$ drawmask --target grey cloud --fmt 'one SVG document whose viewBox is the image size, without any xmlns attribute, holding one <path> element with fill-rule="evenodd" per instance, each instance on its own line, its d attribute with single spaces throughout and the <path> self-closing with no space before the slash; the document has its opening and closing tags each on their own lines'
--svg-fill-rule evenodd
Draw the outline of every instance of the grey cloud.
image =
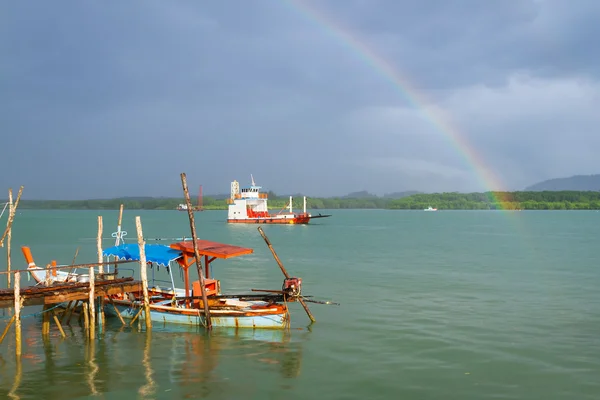
<svg viewBox="0 0 600 400">
<path fill-rule="evenodd" d="M 186 170 L 193 185 L 203 183 L 206 193 L 227 192 L 230 179 L 245 180 L 252 172 L 262 185 L 278 192 L 303 192 L 314 195 L 333 195 L 364 189 L 380 193 L 402 190 L 479 190 L 483 186 L 469 164 L 434 121 L 437 106 L 457 122 L 456 130 L 512 189 L 555 175 L 594 172 L 595 160 L 589 149 L 597 143 L 595 111 L 598 107 L 597 58 L 591 39 L 597 35 L 598 4 L 582 0 L 576 8 L 557 1 L 470 2 L 448 1 L 410 2 L 349 0 L 313 2 L 307 5 L 329 16 L 334 25 L 348 28 L 352 35 L 393 66 L 430 99 L 431 115 L 411 104 L 401 89 L 352 45 L 340 39 L 330 29 L 304 16 L 295 2 L 167 2 L 163 1 L 42 3 L 33 9 L 17 2 L 0 5 L 0 120 L 3 133 L 0 160 L 12 173 L 0 175 L 0 187 L 26 184 L 29 197 L 107 197 L 121 195 L 172 195 L 180 193 L 178 173 Z M 534 87 L 514 83 L 515 75 L 524 71 L 536 80 Z M 580 75 L 590 79 L 577 86 Z"/>
</svg>

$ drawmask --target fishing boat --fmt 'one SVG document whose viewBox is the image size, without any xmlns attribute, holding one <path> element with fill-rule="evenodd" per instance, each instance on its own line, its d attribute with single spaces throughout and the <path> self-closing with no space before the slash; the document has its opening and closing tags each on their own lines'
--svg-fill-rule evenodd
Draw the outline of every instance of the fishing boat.
<svg viewBox="0 0 600 400">
<path fill-rule="evenodd" d="M 295 278 L 285 282 L 283 290 L 275 294 L 226 295 L 222 293 L 220 281 L 212 278 L 210 273 L 212 264 L 216 259 L 227 259 L 253 253 L 253 249 L 204 240 L 197 240 L 196 245 L 204 264 L 205 290 L 209 307 L 212 326 L 217 327 L 284 329 L 289 322 L 288 309 L 283 295 L 289 297 L 286 301 L 293 301 L 292 296 L 301 288 L 301 279 Z M 192 325 L 205 325 L 205 320 L 200 279 L 190 282 L 190 268 L 196 263 L 192 241 L 181 241 L 168 246 L 160 245 L 146 245 L 150 251 L 152 261 L 158 266 L 166 266 L 170 277 L 170 287 L 161 288 L 155 284 L 149 285 L 148 293 L 150 300 L 150 317 L 153 322 Z M 140 291 L 112 297 L 118 311 L 124 319 L 132 319 L 136 317 L 143 303 L 143 293 Z M 103 250 L 104 255 L 116 259 L 139 260 L 139 250 L 137 245 L 127 244 Z M 184 277 L 184 289 L 178 289 L 174 285 L 173 266 L 178 266 L 182 269 Z M 106 308 L 107 315 L 116 313 L 114 308 Z"/>
<path fill-rule="evenodd" d="M 227 223 L 247 223 L 288 224 L 308 224 L 311 219 L 328 217 L 332 215 L 313 215 L 306 210 L 306 196 L 303 197 L 303 212 L 294 212 L 293 207 L 293 196 L 289 197 L 288 212 L 282 210 L 278 213 L 273 214 L 269 212 L 268 205 L 268 194 L 260 191 L 262 187 L 256 185 L 253 177 L 251 174 L 251 185 L 240 189 L 239 183 L 235 180 L 231 183 L 231 190 L 230 197 L 227 201 L 229 205 Z"/>
<path fill-rule="evenodd" d="M 281 291 L 272 291 L 262 294 L 222 294 L 220 281 L 212 278 L 210 273 L 213 262 L 217 259 L 227 259 L 253 253 L 252 249 L 204 240 L 197 240 L 198 251 L 204 262 L 205 287 L 211 318 L 211 322 L 213 327 L 282 329 L 287 327 L 290 321 L 287 303 L 295 301 L 300 296 L 302 280 L 294 277 L 285 280 Z M 190 269 L 195 263 L 193 244 L 190 240 L 169 245 L 145 244 L 144 249 L 147 263 L 152 271 L 152 277 L 149 281 L 148 293 L 150 302 L 150 317 L 153 322 L 183 325 L 202 325 L 206 323 L 204 316 L 200 279 L 190 282 Z M 37 283 L 50 285 L 70 282 L 84 283 L 89 281 L 89 274 L 76 271 L 65 271 L 39 268 L 35 263 L 28 246 L 23 246 L 22 250 L 28 265 L 28 271 Z M 133 319 L 137 317 L 144 321 L 145 316 L 139 313 L 143 304 L 143 292 L 141 286 L 139 291 L 123 293 L 111 296 L 116 307 L 106 305 L 104 314 L 117 317 L 116 311 L 125 319 Z M 121 244 L 102 251 L 105 258 L 118 260 L 139 261 L 139 244 Z M 184 289 L 177 288 L 174 283 L 173 272 L 174 267 L 182 269 L 184 277 Z M 165 267 L 170 279 L 167 283 L 155 278 L 155 268 Z"/>
</svg>

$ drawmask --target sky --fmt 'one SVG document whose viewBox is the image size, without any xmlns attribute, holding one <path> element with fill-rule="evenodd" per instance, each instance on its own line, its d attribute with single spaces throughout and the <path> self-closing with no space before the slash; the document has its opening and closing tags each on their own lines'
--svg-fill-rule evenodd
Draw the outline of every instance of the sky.
<svg viewBox="0 0 600 400">
<path fill-rule="evenodd" d="M 257 1 L 67 0 L 30 2 L 18 1 L 0 3 L 0 190 L 24 186 L 23 199 L 78 199 L 126 196 L 182 196 L 180 173 L 185 172 L 193 194 L 201 184 L 205 194 L 228 193 L 232 179 L 248 185 L 252 173 L 258 185 L 281 194 L 302 193 L 311 196 L 334 196 L 364 189 L 376 194 L 413 190 L 428 192 L 454 191 L 519 190 L 544 179 L 600 172 L 600 55 L 596 43 L 600 33 L 600 2 L 596 0 L 521 0 L 503 1 L 457 0 L 265 0 Z"/>
</svg>

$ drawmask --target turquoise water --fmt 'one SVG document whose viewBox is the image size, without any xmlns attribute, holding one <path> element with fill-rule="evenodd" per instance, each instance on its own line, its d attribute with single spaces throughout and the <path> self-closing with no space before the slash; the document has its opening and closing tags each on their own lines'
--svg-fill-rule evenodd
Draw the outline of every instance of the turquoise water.
<svg viewBox="0 0 600 400">
<path fill-rule="evenodd" d="M 600 212 L 536 212 L 444 211 L 436 212 L 365 210 L 331 210 L 332 217 L 304 226 L 267 226 L 263 228 L 289 272 L 303 278 L 304 292 L 319 300 L 339 301 L 340 306 L 309 304 L 318 322 L 309 327 L 307 316 L 299 304 L 292 304 L 292 328 L 290 332 L 216 331 L 209 335 L 194 329 L 154 326 L 151 336 L 113 320 L 91 345 L 74 319 L 64 340 L 53 325 L 49 339 L 42 338 L 40 317 L 23 318 L 24 349 L 20 362 L 15 359 L 13 329 L 0 346 L 0 398 L 43 399 L 88 398 L 125 399 L 138 398 L 159 399 L 190 398 L 230 399 L 247 398 L 326 399 L 600 399 L 600 222 Z M 97 211 L 27 211 L 17 214 L 13 234 L 13 268 L 25 266 L 18 246 L 29 244 L 39 265 L 56 258 L 59 263 L 70 263 L 78 246 L 78 262 L 96 261 Z M 225 211 L 196 213 L 199 234 L 202 238 L 255 248 L 255 253 L 236 259 L 215 261 L 212 273 L 222 281 L 223 291 L 247 291 L 251 288 L 278 289 L 284 278 L 254 225 L 227 225 Z M 186 212 L 126 211 L 123 225 L 130 243 L 136 239 L 134 216 L 141 215 L 145 238 L 190 236 Z M 115 230 L 117 212 L 102 212 L 106 238 Z M 11 316 L 0 309 L 0 320 Z M 154 277 L 166 277 L 162 268 Z M 36 312 L 35 308 L 26 308 L 24 314 Z M 115 243 L 107 238 L 104 248 Z"/>
</svg>

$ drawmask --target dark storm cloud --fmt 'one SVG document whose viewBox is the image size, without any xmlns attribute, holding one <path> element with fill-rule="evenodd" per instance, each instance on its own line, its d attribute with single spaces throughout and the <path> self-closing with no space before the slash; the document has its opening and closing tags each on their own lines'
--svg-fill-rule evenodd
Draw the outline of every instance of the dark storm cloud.
<svg viewBox="0 0 600 400">
<path fill-rule="evenodd" d="M 600 15 L 598 2 L 580 0 L 575 8 L 561 1 L 513 1 L 509 2 L 441 1 L 413 2 L 351 0 L 312 2 L 307 6 L 326 16 L 391 64 L 429 98 L 415 108 L 391 80 L 364 60 L 366 56 L 302 12 L 306 6 L 291 1 L 169 2 L 156 1 L 106 2 L 40 2 L 34 8 L 19 2 L 4 3 L 0 9 L 0 120 L 2 131 L 1 158 L 4 172 L 0 177 L 0 188 L 24 184 L 29 197 L 58 198 L 110 197 L 120 195 L 174 195 L 180 192 L 178 173 L 187 171 L 191 185 L 204 184 L 205 193 L 227 193 L 232 178 L 245 182 L 252 172 L 261 185 L 276 191 L 331 195 L 366 189 L 380 193 L 402 190 L 481 190 L 481 178 L 449 134 L 461 135 L 511 189 L 557 175 L 598 172 L 591 145 L 598 144 L 594 130 L 598 123 L 598 53 L 593 50 Z"/>
</svg>

